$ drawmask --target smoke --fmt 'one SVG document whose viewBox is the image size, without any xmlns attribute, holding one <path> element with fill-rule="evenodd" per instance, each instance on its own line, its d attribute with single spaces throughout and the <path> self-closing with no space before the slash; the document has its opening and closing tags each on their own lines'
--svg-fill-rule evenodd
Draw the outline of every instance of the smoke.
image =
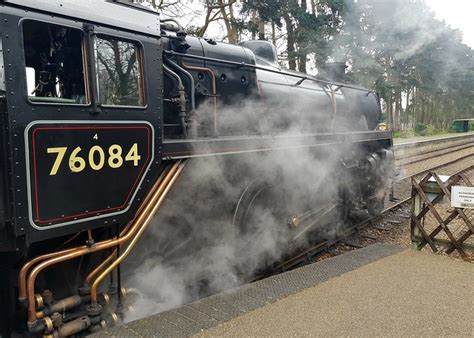
<svg viewBox="0 0 474 338">
<path fill-rule="evenodd" d="M 255 111 L 260 106 L 255 102 L 244 102 L 236 107 L 219 109 L 219 128 L 221 135 L 243 134 L 243 130 L 259 139 L 262 151 L 189 159 L 183 172 L 136 248 L 124 265 L 124 286 L 136 288 L 140 292 L 134 301 L 135 312 L 127 313 L 126 321 L 157 313 L 204 296 L 238 286 L 264 271 L 276 261 L 284 259 L 291 253 L 318 239 L 331 239 L 345 228 L 339 208 L 342 201 L 340 184 L 345 181 L 354 182 L 343 174 L 341 159 L 360 156 L 361 149 L 349 144 L 327 148 L 307 147 L 307 140 L 295 145 L 294 135 L 302 135 L 307 125 L 288 121 L 301 121 L 301 109 L 311 103 L 300 102 L 282 118 L 275 111 L 257 121 Z M 212 107 L 203 104 L 195 116 L 200 116 L 198 130 L 201 135 L 213 132 L 203 127 L 212 125 Z M 267 138 L 260 136 L 270 130 L 277 131 L 279 136 Z M 324 115 L 317 110 L 313 110 L 314 115 Z M 270 152 L 264 148 L 278 148 Z M 347 188 L 356 192 L 356 186 Z M 319 116 L 320 124 L 325 119 Z M 326 119 L 326 123 L 331 123 L 331 119 Z M 198 152 L 206 151 L 199 147 Z"/>
<path fill-rule="evenodd" d="M 247 135 L 245 142 L 240 142 L 242 149 L 232 149 L 232 154 L 187 159 L 186 167 L 134 251 L 124 265 L 124 285 L 140 290 L 134 301 L 135 312 L 127 313 L 125 320 L 128 321 L 172 308 L 204 296 L 240 285 L 297 251 L 323 239 L 332 239 L 344 230 L 353 210 L 368 216 L 362 196 L 384 194 L 384 190 L 368 191 L 382 187 L 381 181 L 372 182 L 370 177 L 353 173 L 346 168 L 360 166 L 356 159 L 364 159 L 368 150 L 350 142 L 323 147 L 313 146 L 312 138 L 307 134 L 343 132 L 367 130 L 367 123 L 378 120 L 374 114 L 375 98 L 365 92 L 359 92 L 360 96 L 343 92 L 347 89 L 323 87 L 308 80 L 295 84 L 295 90 L 287 84 L 300 78 L 280 78 L 284 83 L 260 87 L 263 101 L 234 96 L 232 105 L 219 107 L 217 118 L 211 103 L 201 103 L 195 114 L 197 133 L 202 141 L 215 136 L 215 124 L 220 137 L 237 138 Z M 201 144 L 195 149 L 196 153 L 219 152 L 219 149 L 207 149 Z M 345 211 L 343 205 L 353 205 Z M 372 175 L 384 176 L 383 171 Z M 254 151 L 256 143 L 260 151 Z M 365 187 L 362 192 L 359 184 Z"/>
</svg>

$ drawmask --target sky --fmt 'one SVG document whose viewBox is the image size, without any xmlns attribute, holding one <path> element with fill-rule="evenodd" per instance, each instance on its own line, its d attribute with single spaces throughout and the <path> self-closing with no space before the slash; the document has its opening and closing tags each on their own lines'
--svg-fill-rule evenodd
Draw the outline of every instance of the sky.
<svg viewBox="0 0 474 338">
<path fill-rule="evenodd" d="M 474 0 L 425 0 L 425 2 L 435 13 L 436 19 L 443 20 L 454 29 L 459 29 L 463 34 L 463 42 L 473 48 L 474 48 L 474 21 L 472 16 L 474 12 Z M 195 11 L 188 20 L 194 25 L 198 25 L 202 24 L 204 14 L 199 11 Z M 207 35 L 221 35 L 225 28 L 221 25 L 211 25 L 211 26 Z M 193 0 L 188 1 L 190 8 L 196 9 L 201 7 L 199 1 Z"/>
<path fill-rule="evenodd" d="M 473 48 L 474 48 L 474 24 L 472 16 L 474 12 L 474 0 L 425 0 L 425 3 L 433 9 L 438 20 L 445 20 L 445 22 L 453 28 L 461 30 L 463 33 L 463 42 Z"/>
</svg>

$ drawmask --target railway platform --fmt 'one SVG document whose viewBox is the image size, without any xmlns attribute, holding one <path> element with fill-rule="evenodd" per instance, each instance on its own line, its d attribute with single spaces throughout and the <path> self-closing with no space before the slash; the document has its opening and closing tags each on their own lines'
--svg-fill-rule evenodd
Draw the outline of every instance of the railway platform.
<svg viewBox="0 0 474 338">
<path fill-rule="evenodd" d="M 205 298 L 184 306 L 100 332 L 100 336 L 196 336 L 203 337 L 232 336 L 449 336 L 474 336 L 474 264 L 442 256 L 429 254 L 388 244 L 377 243 L 367 247 L 346 253 L 219 294 Z"/>
<path fill-rule="evenodd" d="M 446 141 L 459 139 L 474 138 L 474 131 L 470 132 L 462 133 L 452 133 L 436 135 L 426 136 L 421 136 L 405 138 L 393 138 L 393 142 L 395 146 L 400 145 L 406 145 L 423 142 L 438 141 L 444 140 Z"/>
</svg>

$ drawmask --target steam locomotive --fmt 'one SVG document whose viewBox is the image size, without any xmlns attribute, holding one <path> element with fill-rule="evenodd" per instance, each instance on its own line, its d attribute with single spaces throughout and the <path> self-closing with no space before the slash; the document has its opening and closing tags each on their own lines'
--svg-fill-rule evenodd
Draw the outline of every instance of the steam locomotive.
<svg viewBox="0 0 474 338">
<path fill-rule="evenodd" d="M 328 236 L 355 218 L 380 212 L 392 157 L 390 132 L 374 131 L 381 113 L 377 94 L 362 87 L 282 69 L 273 46 L 265 41 L 250 41 L 234 45 L 188 36 L 173 20 L 161 20 L 156 13 L 121 0 L 5 0 L 0 3 L 0 112 L 2 117 L 0 183 L 0 242 L 2 334 L 21 331 L 28 335 L 65 336 L 94 332 L 119 321 L 130 294 L 121 284 L 132 280 L 141 263 L 189 261 L 210 247 L 223 245 L 233 253 L 225 260 L 237 276 L 249 276 L 272 261 L 313 240 Z M 198 269 L 202 274 L 210 267 L 205 264 Z M 209 255 L 222 261 L 224 254 Z"/>
</svg>

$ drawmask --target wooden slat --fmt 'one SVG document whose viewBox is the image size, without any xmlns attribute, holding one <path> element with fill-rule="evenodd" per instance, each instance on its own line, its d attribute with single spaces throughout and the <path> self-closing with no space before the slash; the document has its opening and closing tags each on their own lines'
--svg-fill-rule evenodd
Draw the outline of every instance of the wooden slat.
<svg viewBox="0 0 474 338">
<path fill-rule="evenodd" d="M 446 225 L 438 212 L 432 203 L 427 197 L 425 193 L 419 184 L 415 181 L 413 181 L 413 185 L 421 199 L 426 205 L 425 209 L 429 207 L 429 210 L 435 218 L 444 231 L 463 259 L 467 258 L 466 254 L 454 236 Z M 438 184 L 441 183 L 440 186 L 444 193 L 445 193 L 444 189 L 446 189 L 443 182 L 438 182 Z M 437 178 L 433 175 L 437 175 L 433 173 L 429 174 L 436 179 Z M 431 242 L 431 238 L 428 236 L 424 238 L 428 241 L 428 237 Z M 417 217 L 414 218 L 417 219 Z"/>
</svg>

